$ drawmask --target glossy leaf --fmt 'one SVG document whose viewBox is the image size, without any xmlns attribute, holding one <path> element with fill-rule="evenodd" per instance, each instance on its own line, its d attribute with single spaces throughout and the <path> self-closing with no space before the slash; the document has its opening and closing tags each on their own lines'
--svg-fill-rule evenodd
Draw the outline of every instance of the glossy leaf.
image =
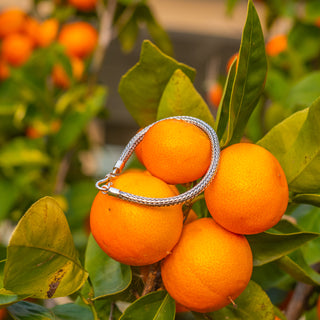
<svg viewBox="0 0 320 320">
<path fill-rule="evenodd" d="M 41 151 L 42 143 L 38 140 L 32 140 L 20 137 L 11 140 L 1 148 L 0 155 L 0 166 L 5 167 L 19 166 L 23 166 L 48 165 L 50 161 L 48 157 L 45 153 Z"/>
<path fill-rule="evenodd" d="M 76 320 L 74 319 L 81 320 L 94 320 L 94 317 L 92 312 L 89 307 L 80 306 L 76 304 L 72 303 L 65 303 L 67 304 L 57 305 L 51 310 L 54 314 L 56 320 Z"/>
<path fill-rule="evenodd" d="M 232 95 L 233 86 L 237 68 L 237 58 L 233 62 L 230 68 L 224 88 L 223 93 L 219 107 L 217 112 L 217 116 L 215 125 L 216 125 L 215 129 L 219 138 L 219 140 L 221 140 L 225 131 L 227 127 L 229 116 L 229 108 Z"/>
<path fill-rule="evenodd" d="M 122 77 L 119 86 L 119 93 L 126 107 L 139 126 L 143 127 L 155 121 L 157 117 L 157 110 L 163 92 L 169 80 L 176 69 L 180 69 L 193 81 L 195 74 L 195 70 L 183 64 L 176 61 L 170 57 L 164 54 L 154 45 L 149 41 L 145 40 L 143 43 L 139 62 Z"/>
<path fill-rule="evenodd" d="M 309 204 L 315 206 L 320 207 L 320 194 L 297 194 L 292 197 L 292 201 L 296 203 L 300 203 Z"/>
<path fill-rule="evenodd" d="M 137 300 L 128 307 L 120 318 L 119 320 L 137 320 L 135 319 L 144 320 L 173 320 L 175 317 L 175 303 L 173 299 L 169 295 L 166 291 L 162 290 L 153 292 L 142 297 Z"/>
<path fill-rule="evenodd" d="M 259 319 L 270 320 L 274 320 L 274 313 L 273 306 L 267 294 L 263 291 L 259 285 L 252 281 L 250 281 L 248 286 L 243 292 L 235 301 L 236 306 L 231 305 L 231 304 L 224 308 L 210 314 L 216 320 L 223 320 L 227 319 L 238 320 L 255 320 Z"/>
<path fill-rule="evenodd" d="M 7 308 L 10 314 L 16 320 L 55 320 L 55 318 L 53 314 L 46 308 L 38 304 L 33 303 L 25 301 L 21 301 L 21 302 L 16 303 Z"/>
<path fill-rule="evenodd" d="M 86 251 L 85 262 L 85 267 L 89 274 L 91 283 L 93 287 L 94 295 L 94 299 L 100 298 L 109 295 L 115 294 L 123 291 L 130 285 L 132 278 L 131 270 L 128 265 L 124 265 L 114 260 L 107 255 L 99 246 L 96 242 L 92 235 L 90 235 Z"/>
<path fill-rule="evenodd" d="M 288 274 L 292 276 L 296 281 L 303 282 L 315 286 L 320 286 L 320 275 L 309 266 L 306 262 L 300 250 L 298 250 L 287 256 L 285 256 L 276 261 L 277 265 Z"/>
<path fill-rule="evenodd" d="M 227 130 L 224 132 L 221 143 L 222 146 L 235 143 L 240 141 L 243 135 L 247 123 L 259 99 L 264 88 L 267 70 L 267 63 L 265 51 L 265 44 L 262 30 L 257 12 L 251 0 L 249 0 L 248 5 L 247 17 L 244 29 L 242 34 L 242 38 L 239 53 L 239 59 L 236 73 L 229 107 L 228 122 Z"/>
<path fill-rule="evenodd" d="M 79 289 L 87 278 L 87 274 L 80 263 L 66 219 L 64 214 L 55 200 L 49 197 L 45 197 L 36 202 L 25 214 L 19 222 L 13 233 L 8 246 L 7 253 L 7 260 L 5 265 L 3 282 L 5 288 L 19 295 L 29 295 L 35 298 L 43 299 L 69 295 Z"/>
<path fill-rule="evenodd" d="M 317 99 L 310 107 L 293 115 L 276 126 L 262 139 L 258 143 L 273 153 L 279 161 L 285 172 L 290 190 L 297 193 L 315 193 L 320 191 L 320 168 L 318 164 L 320 159 L 320 137 L 319 132 L 320 110 L 320 99 Z"/>
<path fill-rule="evenodd" d="M 212 126 L 214 125 L 214 119 L 207 105 L 203 99 L 194 87 L 190 79 L 183 73 L 181 69 L 177 69 L 172 76 L 169 81 L 165 89 L 161 98 L 159 106 L 157 115 L 157 119 L 161 119 L 173 116 L 177 116 L 181 115 L 188 116 L 192 116 L 200 119 L 204 121 Z"/>
<path fill-rule="evenodd" d="M 278 234 L 267 232 L 257 234 L 253 235 L 248 235 L 247 238 L 251 247 L 253 254 L 253 262 L 254 266 L 260 266 L 264 264 L 278 259 L 284 256 L 298 248 L 309 241 L 318 238 L 320 234 L 312 232 L 300 232 L 285 234 Z"/>
</svg>

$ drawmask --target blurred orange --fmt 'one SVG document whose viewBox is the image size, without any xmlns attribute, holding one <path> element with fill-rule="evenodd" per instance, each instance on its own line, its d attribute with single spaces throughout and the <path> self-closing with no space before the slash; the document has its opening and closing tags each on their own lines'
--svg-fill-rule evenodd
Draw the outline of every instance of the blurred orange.
<svg viewBox="0 0 320 320">
<path fill-rule="evenodd" d="M 0 80 L 4 80 L 8 78 L 10 75 L 10 69 L 8 65 L 5 61 L 1 59 L 0 62 Z"/>
<path fill-rule="evenodd" d="M 37 41 L 36 38 L 38 34 L 39 30 L 39 22 L 35 19 L 33 17 L 27 16 L 24 22 L 22 32 L 28 36 L 33 41 L 33 45 L 35 46 L 37 45 Z"/>
<path fill-rule="evenodd" d="M 2 42 L 1 51 L 1 58 L 13 66 L 20 66 L 24 64 L 28 60 L 32 53 L 33 47 L 33 42 L 31 38 L 24 34 L 14 33 L 5 37 Z"/>
<path fill-rule="evenodd" d="M 283 34 L 281 34 L 276 36 L 275 36 L 269 40 L 266 44 L 266 51 L 267 55 L 272 56 L 276 56 L 287 49 L 288 44 L 287 41 L 287 36 Z"/>
<path fill-rule="evenodd" d="M 39 27 L 39 31 L 36 38 L 37 40 L 37 45 L 41 47 L 45 47 L 49 45 L 56 39 L 58 31 L 59 25 L 59 24 L 58 20 L 54 18 L 50 18 L 42 22 Z"/>
<path fill-rule="evenodd" d="M 0 37 L 4 37 L 12 33 L 15 33 L 21 31 L 23 27 L 24 21 L 26 16 L 24 12 L 21 10 L 17 8 L 9 8 L 2 11 L 1 10 L 0 17 Z"/>
<path fill-rule="evenodd" d="M 54 66 L 52 75 L 54 84 L 58 87 L 66 89 L 70 87 L 70 80 L 66 72 L 63 67 L 59 64 L 58 64 Z M 70 60 L 71 63 L 73 76 L 76 80 L 80 80 L 82 76 L 84 69 L 84 64 L 82 60 L 76 57 L 71 57 Z"/>
<path fill-rule="evenodd" d="M 77 22 L 69 23 L 62 26 L 60 33 L 58 37 L 58 41 L 65 47 L 68 55 L 71 56 L 75 56 L 79 58 L 83 58 L 88 56 L 92 53 L 96 46 L 98 41 L 98 34 L 96 30 L 93 26 L 86 22 L 80 21 Z"/>
<path fill-rule="evenodd" d="M 215 107 L 216 108 L 218 108 L 223 94 L 223 88 L 221 84 L 217 82 L 211 85 L 208 92 L 208 99 L 211 105 Z"/>
<path fill-rule="evenodd" d="M 97 1 L 98 0 L 68 0 L 68 3 L 76 8 L 81 11 L 89 11 L 94 9 L 96 5 Z"/>
<path fill-rule="evenodd" d="M 231 67 L 231 66 L 235 59 L 238 59 L 239 54 L 240 53 L 236 53 L 232 55 L 229 59 L 227 63 L 226 68 L 227 73 L 229 73 L 229 71 Z M 237 66 L 238 64 L 238 60 L 237 61 Z"/>
</svg>

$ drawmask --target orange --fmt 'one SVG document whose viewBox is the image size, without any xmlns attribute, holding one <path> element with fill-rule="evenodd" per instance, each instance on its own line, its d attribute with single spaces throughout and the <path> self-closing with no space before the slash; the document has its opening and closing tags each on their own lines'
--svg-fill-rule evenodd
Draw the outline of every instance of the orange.
<svg viewBox="0 0 320 320">
<path fill-rule="evenodd" d="M 210 164 L 211 158 L 211 150 L 210 141 L 206 134 L 199 128 L 194 125 L 181 120 L 171 119 L 167 119 L 154 124 L 147 132 L 142 141 L 142 162 L 150 173 L 170 184 L 179 184 L 186 183 L 197 180 L 205 174 Z"/>
<path fill-rule="evenodd" d="M 251 276 L 253 263 L 251 249 L 245 237 L 242 235 L 235 234 L 223 228 L 210 218 L 201 218 L 184 226 L 180 239 L 170 255 L 165 258 L 161 266 L 161 271 L 163 283 L 170 296 L 178 303 L 193 311 L 200 312 L 209 312 L 220 309 L 227 305 L 241 294 L 249 282 Z"/>
<path fill-rule="evenodd" d="M 0 79 L 1 81 L 7 79 L 10 75 L 10 69 L 7 63 L 8 62 L 6 62 L 1 59 L 0 60 Z"/>
<path fill-rule="evenodd" d="M 95 28 L 87 22 L 80 21 L 78 22 L 74 22 L 63 25 L 60 32 L 58 37 L 58 41 L 64 46 L 66 50 L 68 55 L 73 56 L 80 58 L 86 57 L 92 53 L 95 48 L 97 44 L 98 38 L 98 34 Z"/>
<path fill-rule="evenodd" d="M 54 66 L 52 73 L 53 81 L 56 86 L 62 88 L 66 89 L 70 87 L 70 80 L 66 72 L 63 67 L 59 64 L 58 64 Z M 76 80 L 80 80 L 82 76 L 84 69 L 84 64 L 82 60 L 76 57 L 71 57 L 70 60 L 72 68 L 73 75 Z"/>
<path fill-rule="evenodd" d="M 94 9 L 96 5 L 97 1 L 98 0 L 68 0 L 68 3 L 76 8 L 81 11 L 89 11 Z"/>
<path fill-rule="evenodd" d="M 28 60 L 32 53 L 33 49 L 33 41 L 26 35 L 17 33 L 13 33 L 5 37 L 2 42 L 1 51 L 1 56 L 3 60 L 4 60 L 13 66 L 20 66 L 24 64 Z"/>
<path fill-rule="evenodd" d="M 50 18 L 42 22 L 39 26 L 38 35 L 37 33 L 36 39 L 37 45 L 41 47 L 45 47 L 49 45 L 56 39 L 58 31 L 59 25 L 59 24 L 58 20 L 54 18 Z"/>
<path fill-rule="evenodd" d="M 161 260 L 171 251 L 178 241 L 182 230 L 183 222 L 183 217 L 181 205 L 166 207 L 154 207 L 141 205 L 133 203 L 99 192 L 93 202 L 90 214 L 90 225 L 92 234 L 103 251 L 112 258 L 127 265 L 140 266 L 151 264 Z M 172 189 L 164 182 L 142 171 L 134 170 L 128 170 L 114 179 L 113 186 L 118 189 L 124 191 L 137 195 L 148 197 L 156 197 L 160 198 L 174 196 Z"/>
<path fill-rule="evenodd" d="M 229 59 L 227 63 L 226 68 L 227 73 L 229 73 L 229 71 L 231 67 L 231 66 L 235 59 L 238 59 L 239 54 L 240 53 L 236 53 L 232 55 Z M 238 60 L 237 61 L 237 66 L 238 64 Z"/>
<path fill-rule="evenodd" d="M 39 32 L 40 25 L 38 21 L 32 17 L 28 16 L 27 16 L 24 22 L 23 27 L 23 33 L 27 35 L 29 38 L 33 40 L 34 47 L 35 46 L 37 45 L 37 39 L 36 39 Z"/>
<path fill-rule="evenodd" d="M 15 33 L 21 31 L 23 27 L 24 22 L 26 15 L 23 11 L 17 8 L 10 8 L 3 10 L 0 14 L 0 37 L 4 37 L 12 33 Z"/>
<path fill-rule="evenodd" d="M 213 106 L 216 108 L 218 108 L 223 94 L 223 88 L 221 84 L 219 83 L 215 83 L 211 85 L 208 92 L 208 99 L 212 106 Z"/>
<path fill-rule="evenodd" d="M 4 320 L 6 318 L 7 314 L 7 310 L 5 308 L 1 308 L 3 309 L 0 309 L 0 320 Z"/>
<path fill-rule="evenodd" d="M 267 55 L 272 56 L 276 56 L 287 49 L 288 44 L 287 41 L 287 36 L 283 34 L 281 34 L 276 36 L 275 36 L 268 41 L 266 45 L 266 51 Z"/>
<path fill-rule="evenodd" d="M 284 171 L 275 157 L 268 151 L 262 147 L 251 143 L 239 143 L 230 146 L 222 150 L 217 174 L 205 191 L 205 199 L 209 212 L 215 220 L 217 222 L 227 229 L 233 232 L 243 234 L 253 234 L 262 232 L 272 227 L 280 220 L 286 209 L 288 201 L 288 187 Z"/>
</svg>

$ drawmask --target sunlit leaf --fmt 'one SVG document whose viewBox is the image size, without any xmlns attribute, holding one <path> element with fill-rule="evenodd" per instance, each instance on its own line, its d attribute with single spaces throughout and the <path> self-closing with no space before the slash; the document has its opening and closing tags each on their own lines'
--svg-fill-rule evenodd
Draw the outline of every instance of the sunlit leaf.
<svg viewBox="0 0 320 320">
<path fill-rule="evenodd" d="M 128 307 L 120 318 L 119 320 L 133 320 L 137 319 L 142 320 L 173 320 L 175 317 L 175 303 L 173 299 L 169 295 L 166 291 L 162 290 L 153 292 L 142 297 L 137 300 Z"/>
<path fill-rule="evenodd" d="M 33 297 L 43 299 L 62 296 L 66 296 L 78 290 L 83 284 L 87 277 L 87 273 L 82 267 L 64 214 L 55 200 L 49 197 L 45 197 L 36 202 L 25 214 L 19 222 L 13 233 L 8 246 L 7 253 L 7 260 L 5 265 L 3 282 L 5 288 L 19 295 L 30 295 Z"/>
<path fill-rule="evenodd" d="M 0 155 L 0 166 L 6 167 L 19 166 L 47 165 L 51 161 L 48 157 L 42 150 L 42 143 L 38 140 L 32 140 L 25 138 L 20 137 L 11 140 L 1 148 Z"/>
<path fill-rule="evenodd" d="M 320 137 L 319 132 L 320 110 L 320 99 L 317 99 L 310 107 L 295 114 L 277 125 L 264 137 L 258 143 L 273 153 L 279 161 L 285 172 L 290 190 L 297 193 L 317 193 L 320 189 L 320 169 L 319 165 L 320 155 Z"/>
<path fill-rule="evenodd" d="M 25 301 L 21 301 L 14 304 L 7 308 L 10 314 L 16 320 L 55 320 L 55 318 L 53 314 L 46 308 L 38 304 L 33 303 Z"/>
<path fill-rule="evenodd" d="M 248 235 L 247 238 L 251 247 L 253 254 L 253 260 L 254 266 L 260 266 L 264 264 L 278 259 L 284 256 L 298 248 L 309 241 L 318 238 L 320 234 L 313 232 L 299 232 L 287 234 L 278 234 L 266 232 L 253 235 Z"/>
<path fill-rule="evenodd" d="M 224 308 L 215 312 L 211 313 L 213 319 L 218 320 L 232 319 L 233 320 L 255 320 L 259 319 L 270 320 L 274 320 L 274 313 L 273 306 L 267 294 L 263 291 L 259 285 L 252 281 L 251 280 L 249 284 L 244 291 L 235 301 L 236 307 L 231 304 Z"/>
<path fill-rule="evenodd" d="M 288 274 L 292 276 L 295 280 L 309 284 L 315 286 L 320 286 L 320 275 L 307 264 L 300 250 L 298 250 L 287 256 L 285 256 L 276 261 L 277 265 Z"/>
<path fill-rule="evenodd" d="M 63 120 L 62 125 L 60 129 L 53 139 L 52 144 L 56 149 L 57 151 L 62 152 L 71 146 L 81 134 L 89 122 L 104 106 L 107 92 L 104 87 L 101 86 L 96 88 L 90 95 L 86 96 L 80 102 L 74 103 L 77 107 L 72 110 Z"/>
<path fill-rule="evenodd" d="M 143 127 L 155 121 L 157 116 L 157 111 L 161 96 L 169 80 L 176 69 L 180 69 L 193 81 L 195 74 L 195 70 L 183 64 L 176 61 L 170 57 L 164 54 L 154 45 L 149 41 L 145 40 L 143 43 L 139 62 L 124 75 L 121 80 L 119 86 L 119 92 L 121 97 L 124 102 L 126 107 L 139 126 Z"/>
<path fill-rule="evenodd" d="M 232 93 L 230 101 L 228 119 L 228 125 L 223 135 L 221 143 L 222 146 L 238 142 L 241 140 L 247 123 L 263 91 L 267 72 L 267 63 L 265 51 L 265 44 L 262 30 L 257 12 L 251 0 L 248 3 L 247 17 L 243 33 L 239 53 L 237 69 L 234 81 Z"/>
<path fill-rule="evenodd" d="M 107 255 L 98 245 L 92 235 L 90 235 L 86 251 L 85 262 L 85 267 L 89 274 L 91 283 L 93 287 L 94 293 L 94 298 L 100 298 L 109 295 L 115 294 L 125 290 L 130 284 L 132 279 L 131 269 L 128 265 L 124 265 L 114 260 Z"/>
<path fill-rule="evenodd" d="M 181 70 L 182 69 L 177 69 L 172 76 L 169 81 L 163 93 L 159 106 L 158 110 L 157 119 L 161 119 L 173 116 L 177 116 L 181 115 L 186 116 L 192 116 L 200 119 L 204 121 L 212 126 L 214 125 L 214 120 L 212 115 L 207 105 L 203 99 L 194 87 L 191 81 Z"/>
</svg>

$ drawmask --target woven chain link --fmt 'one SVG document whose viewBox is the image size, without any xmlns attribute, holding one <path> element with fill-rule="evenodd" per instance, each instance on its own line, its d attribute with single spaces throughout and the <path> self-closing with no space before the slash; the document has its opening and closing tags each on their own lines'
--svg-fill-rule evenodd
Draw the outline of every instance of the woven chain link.
<svg viewBox="0 0 320 320">
<path fill-rule="evenodd" d="M 220 149 L 218 137 L 212 127 L 200 119 L 188 116 L 175 116 L 156 121 L 138 132 L 129 142 L 123 151 L 119 159 L 114 166 L 113 171 L 97 182 L 96 187 L 103 192 L 109 195 L 111 195 L 127 201 L 145 205 L 159 207 L 180 204 L 190 201 L 202 192 L 208 185 L 214 177 L 216 173 L 220 156 Z M 211 163 L 206 173 L 199 182 L 194 187 L 179 195 L 166 198 L 155 198 L 139 196 L 122 191 L 113 187 L 112 186 L 112 181 L 116 176 L 120 174 L 126 163 L 134 151 L 136 147 L 141 141 L 148 130 L 155 124 L 161 121 L 169 119 L 181 120 L 192 124 L 196 126 L 206 133 L 210 141 L 211 147 Z"/>
</svg>

